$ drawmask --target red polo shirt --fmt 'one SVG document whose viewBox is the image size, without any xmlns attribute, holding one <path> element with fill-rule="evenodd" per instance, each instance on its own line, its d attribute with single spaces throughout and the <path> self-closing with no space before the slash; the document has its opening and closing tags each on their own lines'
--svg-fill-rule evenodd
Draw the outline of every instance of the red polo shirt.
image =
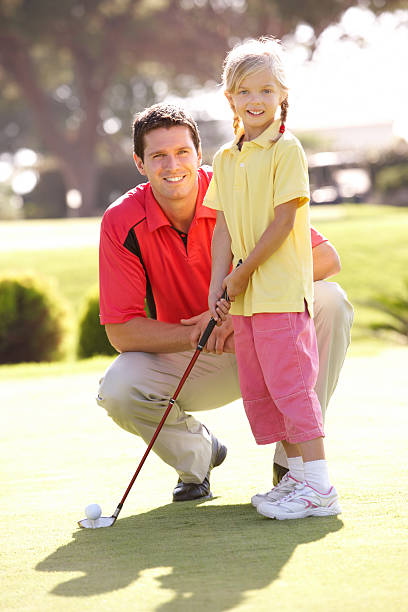
<svg viewBox="0 0 408 612">
<path fill-rule="evenodd" d="M 100 324 L 125 322 L 136 316 L 145 317 L 145 301 L 147 297 L 150 314 L 159 320 L 172 323 L 179 323 L 181 318 L 189 318 L 208 310 L 208 291 L 211 275 L 211 241 L 217 213 L 201 204 L 212 176 L 211 167 L 201 167 L 198 172 L 199 188 L 195 214 L 187 236 L 172 226 L 155 199 L 149 183 L 144 183 L 129 191 L 110 206 L 104 214 L 101 226 L 99 260 L 100 302 Z M 327 240 L 312 228 L 312 247 Z"/>
</svg>

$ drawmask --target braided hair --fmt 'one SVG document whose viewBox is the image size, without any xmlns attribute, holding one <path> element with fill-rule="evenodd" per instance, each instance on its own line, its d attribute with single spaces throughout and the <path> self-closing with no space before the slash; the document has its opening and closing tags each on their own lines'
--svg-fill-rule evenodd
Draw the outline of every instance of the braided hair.
<svg viewBox="0 0 408 612">
<path fill-rule="evenodd" d="M 281 122 L 278 134 L 275 138 L 270 141 L 272 142 L 277 142 L 281 137 L 285 131 L 286 127 L 286 121 L 289 104 L 288 102 L 288 98 L 286 97 L 281 103 L 281 111 L 280 120 Z"/>
<path fill-rule="evenodd" d="M 241 123 L 240 118 L 236 112 L 235 110 L 233 120 L 233 125 L 234 133 L 236 136 L 239 130 L 240 124 Z"/>
</svg>

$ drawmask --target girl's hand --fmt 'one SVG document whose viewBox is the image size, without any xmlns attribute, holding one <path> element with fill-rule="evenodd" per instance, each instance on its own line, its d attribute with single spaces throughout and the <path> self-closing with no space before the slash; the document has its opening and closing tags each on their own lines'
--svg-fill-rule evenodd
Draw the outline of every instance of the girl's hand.
<svg viewBox="0 0 408 612">
<path fill-rule="evenodd" d="M 210 313 L 212 317 L 216 320 L 218 325 L 222 324 L 217 313 L 217 303 L 221 297 L 223 292 L 222 288 L 214 289 L 210 285 L 208 300 L 208 304 Z"/>
<path fill-rule="evenodd" d="M 221 325 L 224 321 L 226 321 L 231 305 L 230 301 L 222 297 L 216 302 L 216 313 L 218 317 L 217 324 L 217 325 Z"/>
<path fill-rule="evenodd" d="M 245 269 L 245 264 L 242 264 L 234 269 L 229 275 L 225 277 L 222 286 L 223 289 L 227 288 L 227 293 L 231 302 L 235 300 L 235 297 L 245 292 L 249 281 L 250 275 Z"/>
<path fill-rule="evenodd" d="M 220 326 L 227 318 L 228 313 L 230 308 L 230 302 L 222 296 L 224 292 L 221 288 L 219 291 L 212 290 L 210 286 L 208 302 L 210 313 L 214 320 L 217 321 L 217 326 Z"/>
</svg>

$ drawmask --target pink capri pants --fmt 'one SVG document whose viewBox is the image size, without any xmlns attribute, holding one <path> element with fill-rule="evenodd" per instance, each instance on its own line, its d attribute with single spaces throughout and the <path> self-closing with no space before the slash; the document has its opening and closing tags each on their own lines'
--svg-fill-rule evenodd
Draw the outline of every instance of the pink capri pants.
<svg viewBox="0 0 408 612">
<path fill-rule="evenodd" d="M 266 444 L 284 440 L 294 444 L 324 436 L 321 408 L 314 388 L 318 372 L 318 355 L 315 328 L 306 308 L 303 313 L 259 313 L 249 317 L 237 315 L 232 316 L 235 337 L 235 345 L 241 391 L 247 417 L 257 444 Z"/>
</svg>

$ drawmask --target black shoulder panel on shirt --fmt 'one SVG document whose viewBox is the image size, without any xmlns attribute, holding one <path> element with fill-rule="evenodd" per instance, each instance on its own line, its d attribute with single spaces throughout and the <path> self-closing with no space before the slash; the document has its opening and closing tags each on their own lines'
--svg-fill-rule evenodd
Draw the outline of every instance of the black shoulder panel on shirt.
<svg viewBox="0 0 408 612">
<path fill-rule="evenodd" d="M 140 247 L 135 231 L 135 227 L 140 223 L 146 219 L 144 218 L 129 230 L 128 234 L 125 241 L 123 245 L 127 250 L 136 256 L 139 260 L 144 270 L 146 279 L 146 298 L 147 304 L 149 309 L 150 317 L 157 320 L 157 313 L 152 288 L 142 256 Z"/>
</svg>

